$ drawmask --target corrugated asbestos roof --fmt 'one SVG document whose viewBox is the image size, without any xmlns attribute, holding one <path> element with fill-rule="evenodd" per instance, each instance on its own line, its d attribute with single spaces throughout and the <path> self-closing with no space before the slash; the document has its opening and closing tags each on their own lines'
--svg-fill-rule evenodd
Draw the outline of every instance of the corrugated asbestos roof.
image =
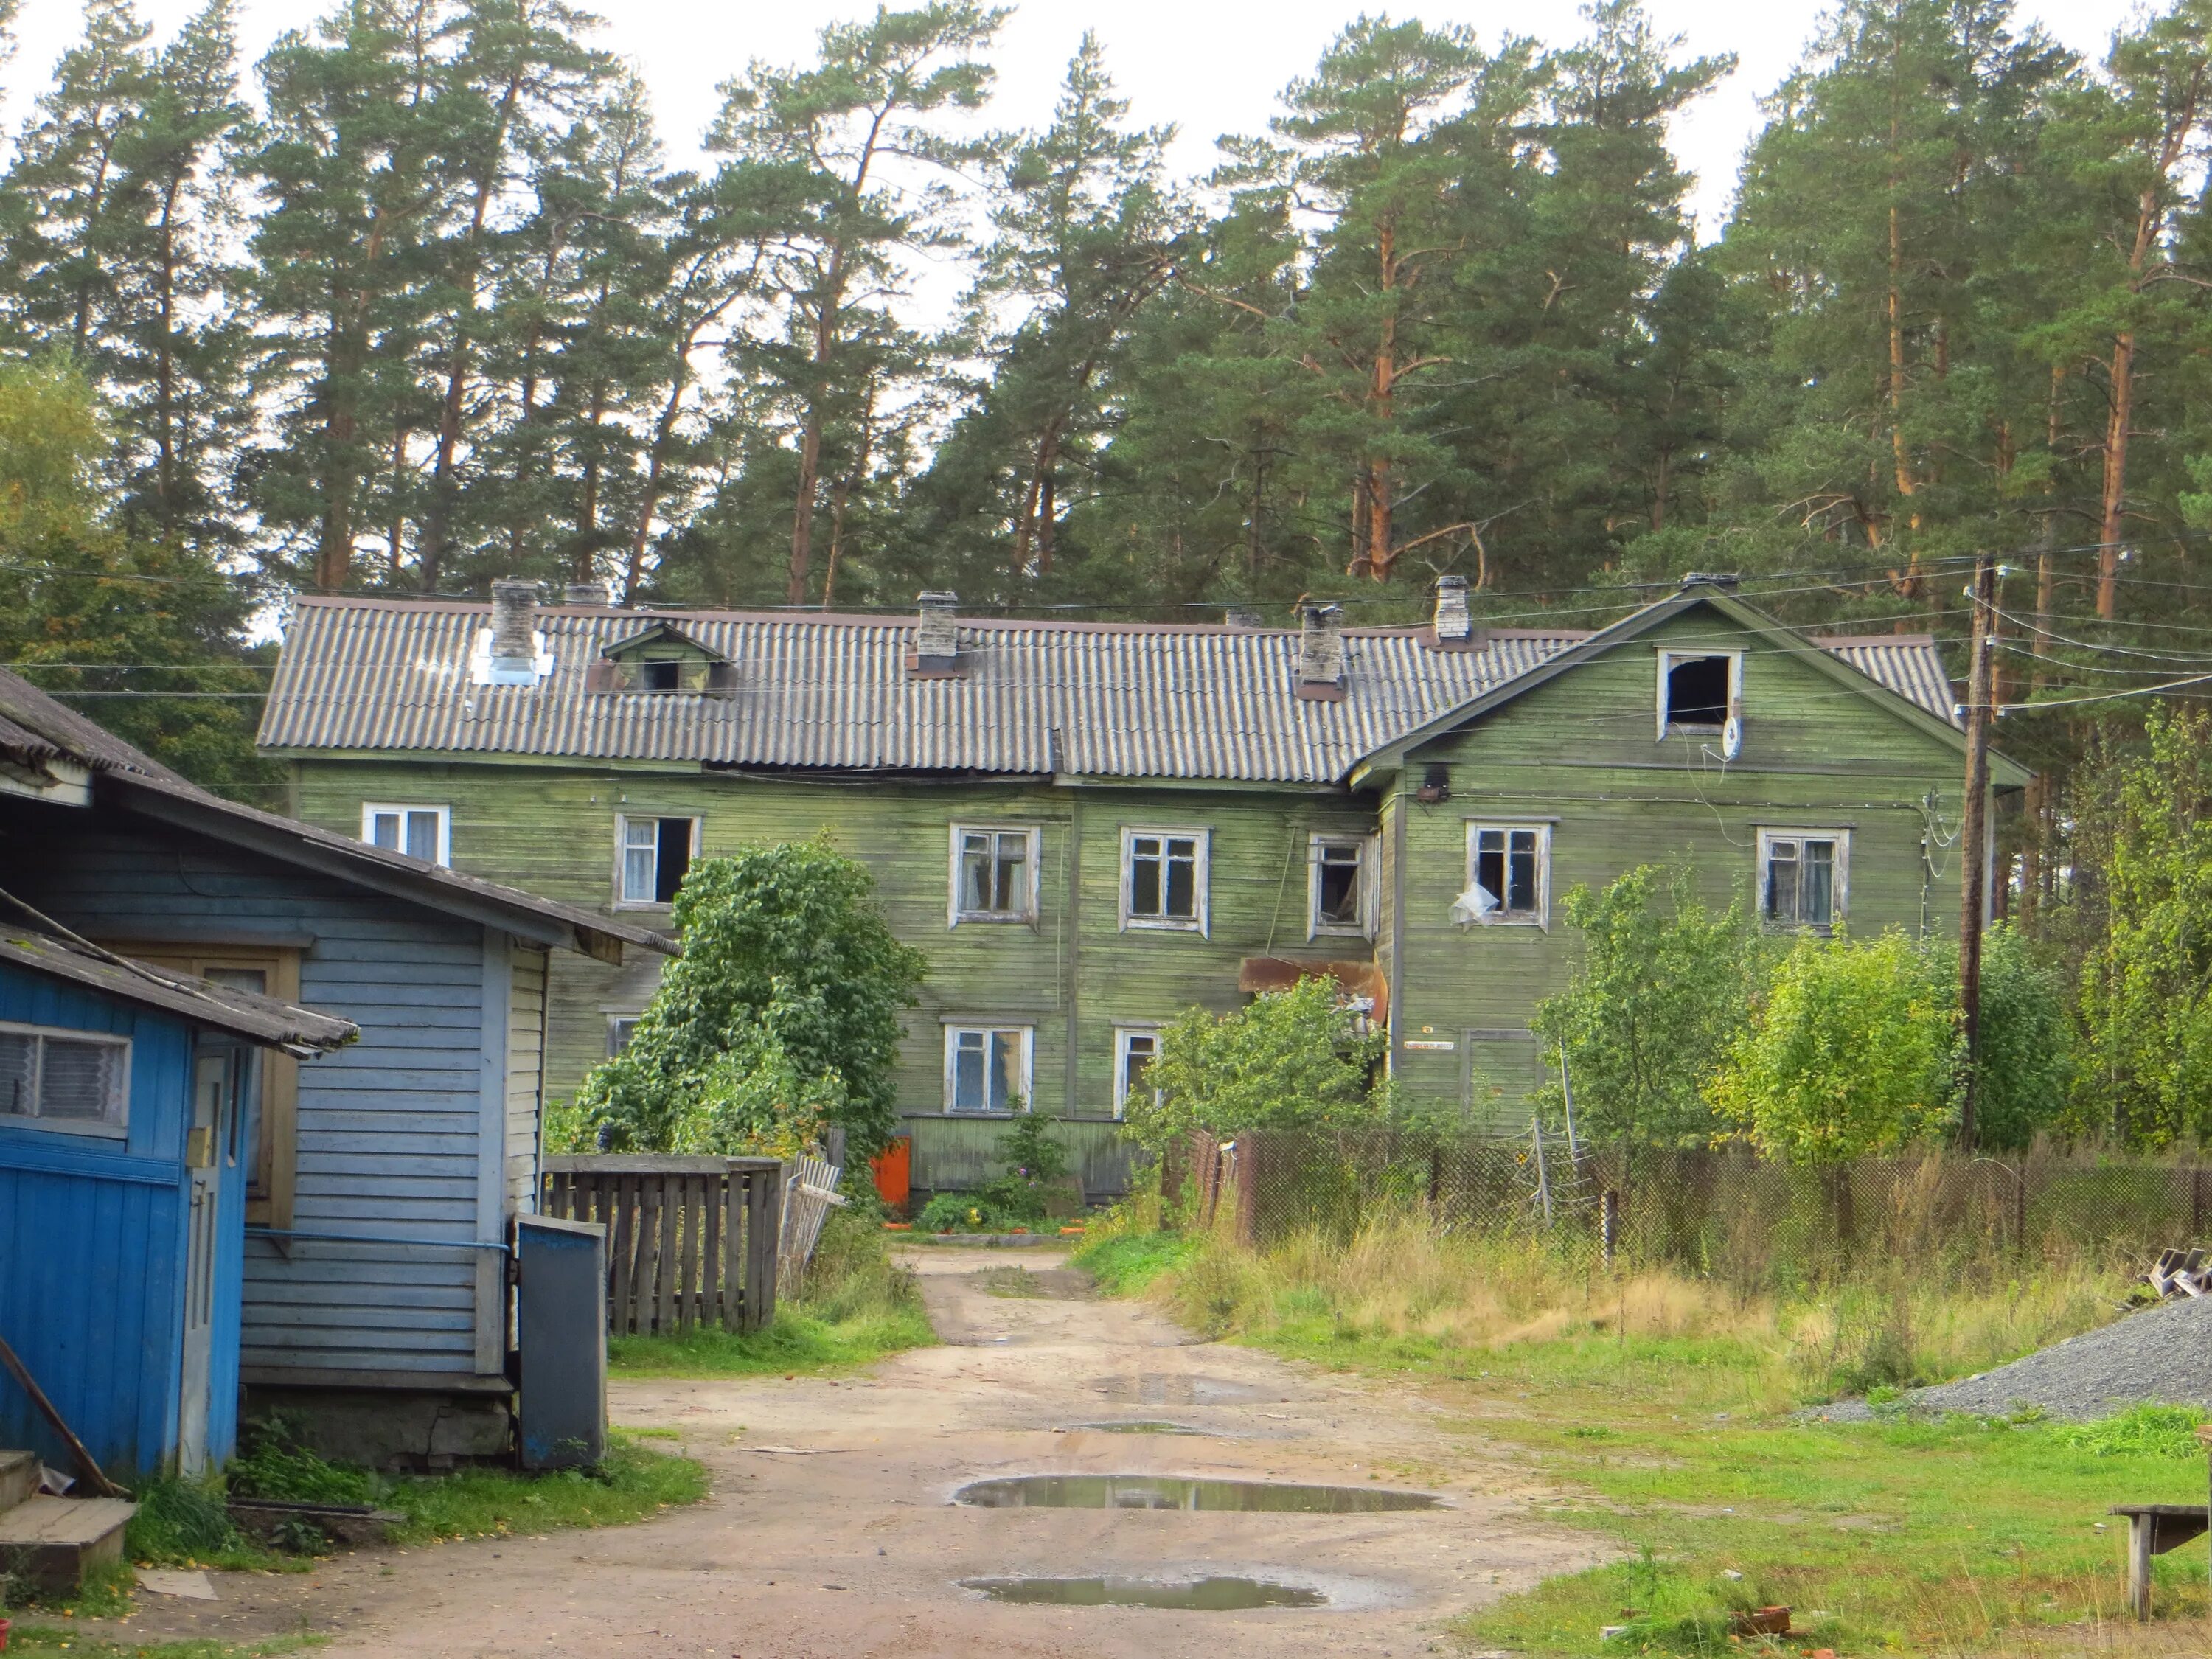
<svg viewBox="0 0 2212 1659">
<path fill-rule="evenodd" d="M 275 750 L 433 751 L 755 767 L 963 771 L 1325 784 L 1340 781 L 1358 760 L 1422 724 L 1517 677 L 1588 636 L 1583 630 L 1492 630 L 1476 651 L 1437 651 L 1424 629 L 1346 629 L 1344 698 L 1335 702 L 1297 696 L 1297 635 L 1294 630 L 961 619 L 962 676 L 931 678 L 908 669 L 916 625 L 912 617 L 750 614 L 542 605 L 533 615 L 553 672 L 538 685 L 472 684 L 470 658 L 490 616 L 483 603 L 302 598 L 289 629 L 258 740 Z M 708 692 L 591 691 L 586 669 L 648 617 L 673 624 L 731 665 L 729 689 Z M 1930 641 L 1852 641 L 1845 659 L 1949 720 L 1952 698 Z"/>
</svg>

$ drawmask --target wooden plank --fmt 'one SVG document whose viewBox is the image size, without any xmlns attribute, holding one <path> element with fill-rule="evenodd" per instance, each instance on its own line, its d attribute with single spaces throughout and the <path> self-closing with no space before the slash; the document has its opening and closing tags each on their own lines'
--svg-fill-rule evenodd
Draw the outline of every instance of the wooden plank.
<svg viewBox="0 0 2212 1659">
<path fill-rule="evenodd" d="M 659 1183 L 653 1177 L 641 1175 L 628 1178 L 635 1188 L 637 1210 L 637 1246 L 634 1255 L 630 1291 L 636 1330 L 642 1334 L 653 1330 L 654 1298 L 659 1257 Z"/>
<path fill-rule="evenodd" d="M 697 1302 L 696 1280 L 703 1208 L 702 1176 L 684 1176 L 675 1178 L 683 1197 L 679 1221 L 679 1257 L 676 1291 L 676 1322 L 678 1329 L 689 1330 L 695 1322 Z"/>
<path fill-rule="evenodd" d="M 620 1334 L 635 1334 L 635 1300 L 631 1289 L 636 1231 L 635 1177 L 603 1176 L 602 1199 L 610 1207 L 615 1221 L 614 1248 L 611 1255 L 611 1328 Z"/>
<path fill-rule="evenodd" d="M 616 1154 L 549 1154 L 544 1161 L 548 1170 L 586 1170 L 596 1173 L 617 1173 L 627 1175 L 702 1174 L 719 1173 L 727 1160 L 712 1158 Z"/>
<path fill-rule="evenodd" d="M 704 1229 L 701 1253 L 699 1322 L 702 1323 L 721 1323 L 722 1246 L 723 1179 L 711 1176 L 701 1180 L 701 1208 Z"/>
<path fill-rule="evenodd" d="M 721 1184 L 722 1238 L 720 1315 L 723 1329 L 734 1332 L 743 1329 L 746 1310 L 744 1245 L 747 1175 L 736 1168 L 726 1169 Z"/>
<path fill-rule="evenodd" d="M 660 1248 L 657 1266 L 655 1305 L 656 1330 L 664 1335 L 674 1330 L 678 1316 L 679 1249 L 678 1231 L 682 1215 L 684 1182 L 682 1176 L 663 1176 L 660 1181 Z"/>
</svg>

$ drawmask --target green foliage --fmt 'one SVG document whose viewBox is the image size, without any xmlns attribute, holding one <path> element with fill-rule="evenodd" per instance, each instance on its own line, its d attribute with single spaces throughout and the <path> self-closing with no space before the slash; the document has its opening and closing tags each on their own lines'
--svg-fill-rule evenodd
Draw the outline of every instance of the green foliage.
<svg viewBox="0 0 2212 1659">
<path fill-rule="evenodd" d="M 2000 923 L 1984 935 L 1980 984 L 1980 1054 L 1973 1134 L 1977 1148 L 2002 1152 L 2025 1150 L 2039 1133 L 2059 1126 L 2066 1112 L 2073 1074 L 2073 1037 L 2060 979 L 2036 947 L 2012 924 Z"/>
<path fill-rule="evenodd" d="M 1955 993 L 1946 954 L 1921 947 L 1894 928 L 1871 943 L 1804 934 L 1797 939 L 1706 1088 L 1713 1109 L 1770 1156 L 1804 1164 L 1832 1164 L 1864 1155 L 1894 1152 L 1940 1127 L 1950 1108 Z"/>
<path fill-rule="evenodd" d="M 967 1209 L 980 1206 L 991 1227 L 975 1223 L 964 1231 L 1006 1231 L 1005 1222 L 1031 1228 L 1043 1222 L 1050 1212 L 1050 1200 L 1070 1170 L 1066 1154 L 1050 1130 L 1058 1119 L 1052 1114 L 1017 1106 L 1015 1116 L 1000 1137 L 995 1154 L 1003 1169 L 974 1194 L 938 1194 L 925 1209 L 925 1215 L 944 1198 L 955 1199 L 954 1211 L 964 1218 Z M 952 1227 L 926 1227 L 924 1231 L 962 1231 L 963 1225 L 957 1220 Z"/>
<path fill-rule="evenodd" d="M 2083 1047 L 2081 1082 L 2094 1127 L 2109 1127 L 2125 1139 L 2148 1146 L 2212 1137 L 2212 933 L 2202 922 L 2212 906 L 2212 714 L 2179 711 L 2154 714 L 2147 723 L 2148 752 L 2119 765 L 2114 781 L 2117 823 L 2102 873 L 2105 930 L 2081 964 L 2079 990 Z"/>
<path fill-rule="evenodd" d="M 1388 1114 L 1389 1090 L 1376 1073 L 1388 1039 L 1379 1030 L 1362 1034 L 1332 980 L 1309 976 L 1290 990 L 1261 995 L 1244 1008 L 1218 1017 L 1194 1006 L 1160 1031 L 1158 1054 L 1147 1071 L 1147 1090 L 1136 1091 L 1127 1104 L 1127 1134 L 1157 1155 L 1197 1128 L 1225 1137 L 1249 1129 L 1334 1129 L 1374 1121 Z"/>
<path fill-rule="evenodd" d="M 1599 894 L 1578 884 L 1565 897 L 1565 915 L 1577 934 L 1577 958 L 1569 987 L 1538 1006 L 1531 1027 L 1566 1058 L 1579 1132 L 1630 1147 L 1692 1144 L 1710 1135 L 1714 1126 L 1701 1092 L 1739 1030 L 1755 982 L 1760 944 L 1741 894 L 1725 912 L 1711 913 L 1697 900 L 1691 871 L 1645 866 L 1629 871 Z M 1564 1096 L 1555 1085 L 1549 1092 L 1555 1110 L 1565 1108 Z"/>
<path fill-rule="evenodd" d="M 666 969 L 625 1051 L 595 1069 L 579 1091 L 577 1106 L 600 1126 L 607 1149 L 741 1152 L 757 1149 L 786 1156 L 830 1123 L 847 1129 L 849 1158 L 866 1158 L 888 1139 L 894 1118 L 893 1066 L 903 1009 L 913 1006 L 927 959 L 895 939 L 873 900 L 873 879 L 863 865 L 835 851 L 825 835 L 809 842 L 757 848 L 694 865 L 675 901 L 674 919 L 685 950 Z"/>
<path fill-rule="evenodd" d="M 2197 1407 L 2143 1404 L 2130 1407 L 2115 1415 L 2087 1423 L 2056 1425 L 2051 1431 L 2062 1443 L 2098 1457 L 2156 1457 L 2202 1461 L 2206 1449 L 2196 1431 L 2208 1420 L 2207 1412 Z"/>
</svg>

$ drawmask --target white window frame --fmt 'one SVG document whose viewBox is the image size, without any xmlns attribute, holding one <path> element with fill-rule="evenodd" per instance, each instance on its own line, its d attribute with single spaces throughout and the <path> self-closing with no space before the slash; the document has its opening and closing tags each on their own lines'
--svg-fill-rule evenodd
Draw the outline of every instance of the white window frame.
<svg viewBox="0 0 2212 1659">
<path fill-rule="evenodd" d="M 1309 884 L 1309 939 L 1328 936 L 1373 939 L 1376 930 L 1378 864 L 1376 838 L 1372 834 L 1316 832 L 1310 834 L 1308 851 Z M 1322 885 L 1323 847 L 1351 845 L 1358 848 L 1358 915 L 1351 923 L 1324 921 L 1322 914 Z"/>
<path fill-rule="evenodd" d="M 1033 1025 L 969 1018 L 947 1022 L 944 1024 L 943 1115 L 964 1117 L 985 1117 L 1012 1115 L 995 1108 L 957 1108 L 955 1065 L 960 1036 L 982 1034 L 988 1042 L 991 1033 L 1012 1033 L 1018 1036 L 1020 1050 L 1018 1068 L 1020 1086 L 1018 1091 L 1024 1111 L 1033 1109 L 1033 1066 L 1035 1048 L 1035 1029 Z"/>
<path fill-rule="evenodd" d="M 702 817 L 679 812 L 641 812 L 616 814 L 615 824 L 613 878 L 614 908 L 629 910 L 667 909 L 670 903 L 653 898 L 640 900 L 628 897 L 625 883 L 628 828 L 634 821 L 659 823 L 672 818 L 685 819 L 690 824 L 690 860 L 695 864 L 700 857 Z M 658 833 L 656 830 L 654 887 L 658 888 Z"/>
<path fill-rule="evenodd" d="M 967 923 L 1015 923 L 1036 926 L 1041 914 L 1041 827 L 1032 825 L 957 823 L 950 826 L 947 928 Z M 1026 839 L 1027 891 L 1023 895 L 1023 908 L 1013 911 L 969 910 L 963 908 L 963 837 L 971 834 L 1024 836 Z"/>
<path fill-rule="evenodd" d="M 1794 932 L 1802 927 L 1827 935 L 1848 916 L 1851 831 L 1847 828 L 1813 825 L 1761 825 L 1757 831 L 1756 858 L 1757 913 L 1760 927 L 1774 930 Z M 1771 876 L 1771 851 L 1775 842 L 1802 842 L 1808 840 L 1832 842 L 1835 848 L 1830 921 L 1825 924 L 1782 921 L 1770 919 Z"/>
<path fill-rule="evenodd" d="M 1536 837 L 1535 908 L 1533 913 L 1506 914 L 1503 908 L 1508 895 L 1498 894 L 1499 908 L 1479 919 L 1478 925 L 1487 927 L 1532 927 L 1548 930 L 1553 823 L 1548 820 L 1492 818 L 1466 821 L 1465 866 L 1466 891 L 1477 884 L 1480 836 L 1485 830 L 1508 834 L 1507 854 L 1510 866 L 1511 833 L 1533 832 Z"/>
<path fill-rule="evenodd" d="M 1124 931 L 1133 929 L 1190 933 L 1210 938 L 1210 830 L 1203 828 L 1124 825 L 1121 836 L 1120 927 Z M 1186 839 L 1194 842 L 1194 869 L 1195 915 L 1188 918 L 1137 915 L 1133 910 L 1134 842 L 1139 838 L 1161 840 Z"/>
<path fill-rule="evenodd" d="M 374 845 L 374 820 L 379 815 L 392 814 L 402 815 L 400 840 L 404 843 L 404 814 L 424 812 L 435 813 L 437 824 L 434 863 L 441 867 L 451 867 L 451 811 L 450 805 L 420 802 L 362 802 L 361 839 L 366 844 Z M 392 850 L 406 852 L 404 845 Z"/>
<path fill-rule="evenodd" d="M 1655 701 L 1656 738 L 1662 741 L 1671 735 L 1727 735 L 1732 726 L 1740 728 L 1741 720 L 1743 652 L 1739 648 L 1677 649 L 1664 647 L 1657 649 Z M 1672 722 L 1668 720 L 1668 684 L 1670 672 L 1678 664 L 1723 657 L 1728 660 L 1727 712 L 1723 721 L 1714 724 Z"/>
<path fill-rule="evenodd" d="M 1153 1042 L 1152 1059 L 1158 1060 L 1158 1042 L 1162 1028 L 1155 1024 L 1117 1024 L 1114 1029 L 1113 1117 L 1116 1121 L 1125 1120 L 1127 1097 L 1127 1067 L 1132 1038 L 1145 1038 Z"/>
<path fill-rule="evenodd" d="M 43 1076 L 46 1041 L 55 1040 L 90 1043 L 120 1049 L 120 1061 L 116 1070 L 113 1097 L 114 1117 L 92 1121 L 29 1115 L 0 1111 L 0 1126 L 118 1140 L 128 1138 L 133 1041 L 126 1036 L 76 1029 L 0 1021 L 0 1032 L 37 1038 L 33 1091 Z"/>
</svg>

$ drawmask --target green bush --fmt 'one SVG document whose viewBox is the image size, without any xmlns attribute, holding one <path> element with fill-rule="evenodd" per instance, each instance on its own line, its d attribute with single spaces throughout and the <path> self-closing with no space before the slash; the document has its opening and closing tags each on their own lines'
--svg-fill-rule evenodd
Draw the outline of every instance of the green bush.
<svg viewBox="0 0 2212 1659">
<path fill-rule="evenodd" d="M 1146 1073 L 1147 1089 L 1133 1091 L 1127 1104 L 1127 1134 L 1157 1155 L 1198 1128 L 1224 1137 L 1255 1128 L 1313 1129 L 1347 1127 L 1387 1116 L 1392 1095 L 1379 1070 L 1388 1038 L 1380 1030 L 1363 1033 L 1333 980 L 1309 976 L 1290 990 L 1261 995 L 1245 1008 L 1219 1017 L 1192 1007 L 1160 1032 L 1158 1053 Z"/>
</svg>

